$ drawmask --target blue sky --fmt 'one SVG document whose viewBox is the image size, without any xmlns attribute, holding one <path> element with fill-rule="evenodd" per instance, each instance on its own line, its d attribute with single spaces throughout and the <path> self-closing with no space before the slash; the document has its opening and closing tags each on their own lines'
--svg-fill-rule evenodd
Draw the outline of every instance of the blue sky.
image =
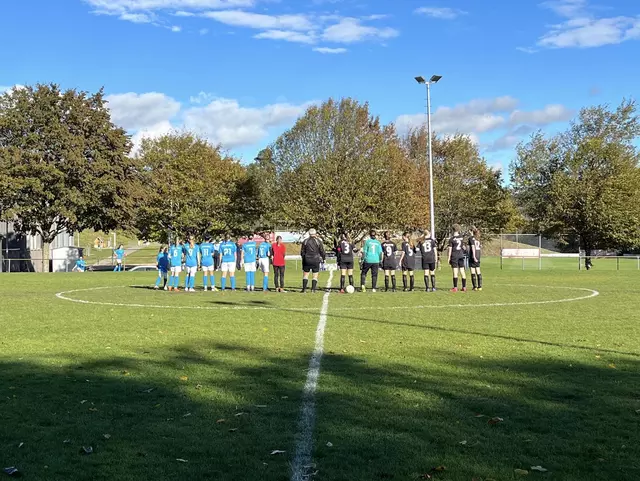
<svg viewBox="0 0 640 481">
<path fill-rule="evenodd" d="M 0 20 L 0 89 L 43 81 L 91 91 L 105 86 L 115 121 L 131 132 L 137 143 L 143 135 L 159 135 L 175 127 L 195 130 L 250 161 L 257 151 L 294 122 L 310 103 L 332 97 L 350 96 L 370 103 L 372 112 L 403 129 L 424 121 L 425 91 L 412 79 L 417 75 L 442 74 L 443 80 L 433 88 L 434 129 L 444 134 L 459 132 L 471 135 L 491 164 L 507 166 L 516 143 L 538 128 L 551 132 L 563 128 L 581 106 L 600 103 L 618 104 L 623 97 L 638 97 L 640 70 L 640 6 L 637 0 L 617 0 L 599 3 L 595 0 L 495 0 L 487 3 L 474 0 L 128 0 L 27 0 L 5 2 Z"/>
</svg>

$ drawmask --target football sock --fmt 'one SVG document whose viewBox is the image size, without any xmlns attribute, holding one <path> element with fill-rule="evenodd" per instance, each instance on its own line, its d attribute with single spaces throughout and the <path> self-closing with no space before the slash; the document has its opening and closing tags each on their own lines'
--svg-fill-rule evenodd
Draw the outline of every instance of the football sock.
<svg viewBox="0 0 640 481">
<path fill-rule="evenodd" d="M 318 281 L 315 279 L 313 279 L 312 282 L 312 290 L 314 293 L 317 289 L 317 287 Z"/>
<path fill-rule="evenodd" d="M 349 284 L 353 286 L 354 284 L 354 282 L 353 275 L 350 275 L 349 278 Z"/>
<path fill-rule="evenodd" d="M 192 275 L 190 281 L 190 287 L 193 289 L 195 289 L 195 275 Z"/>
<path fill-rule="evenodd" d="M 458 284 L 458 279 L 459 278 L 455 277 L 453 279 L 453 287 L 456 288 L 457 288 Z"/>
<path fill-rule="evenodd" d="M 166 275 L 165 274 L 164 279 L 163 287 L 167 287 L 167 280 L 168 280 Z"/>
<path fill-rule="evenodd" d="M 466 288 L 466 278 L 462 278 L 462 288 Z"/>
<path fill-rule="evenodd" d="M 187 274 L 185 278 L 185 282 L 184 285 L 185 289 L 189 287 L 189 282 L 190 274 Z"/>
<path fill-rule="evenodd" d="M 415 278 L 414 276 L 410 276 L 410 289 L 413 290 L 415 285 Z"/>
<path fill-rule="evenodd" d="M 231 289 L 234 290 L 236 289 L 236 280 L 235 276 L 233 277 L 231 277 Z"/>
<path fill-rule="evenodd" d="M 308 279 L 303 279 L 303 292 L 307 290 L 308 284 Z"/>
<path fill-rule="evenodd" d="M 429 279 L 428 275 L 424 275 L 424 280 L 425 288 L 428 289 L 429 287 Z"/>
<path fill-rule="evenodd" d="M 385 275 L 385 289 L 388 290 L 389 288 L 389 276 Z"/>
<path fill-rule="evenodd" d="M 435 275 L 431 275 L 431 282 L 432 288 L 436 289 L 436 279 Z"/>
<path fill-rule="evenodd" d="M 403 280 L 403 288 L 406 289 L 407 287 L 407 276 L 405 275 L 402 276 Z"/>
<path fill-rule="evenodd" d="M 473 289 L 474 288 L 478 287 L 477 286 L 476 278 L 476 274 L 472 274 L 471 276 Z"/>
<path fill-rule="evenodd" d="M 478 288 L 482 288 L 482 274 L 478 274 L 477 276 L 478 284 Z"/>
<path fill-rule="evenodd" d="M 269 278 L 266 274 L 263 279 L 263 290 L 267 290 L 268 288 L 268 280 Z"/>
<path fill-rule="evenodd" d="M 206 288 L 208 287 L 208 277 L 205 273 L 205 275 L 203 275 L 203 287 Z"/>
<path fill-rule="evenodd" d="M 226 287 L 227 276 L 223 276 L 221 282 L 221 289 L 224 291 Z"/>
<path fill-rule="evenodd" d="M 117 272 L 118 270 L 118 265 L 116 265 L 113 270 L 113 272 Z"/>
<path fill-rule="evenodd" d="M 343 290 L 344 290 L 345 284 L 345 276 L 343 275 L 341 275 L 340 284 L 340 289 Z"/>
<path fill-rule="evenodd" d="M 376 289 L 377 287 L 378 274 L 376 273 L 374 274 L 372 274 L 372 289 Z"/>
<path fill-rule="evenodd" d="M 162 279 L 161 275 L 159 275 L 156 281 L 155 286 L 158 287 L 159 287 L 160 284 Z"/>
<path fill-rule="evenodd" d="M 397 286 L 396 283 L 396 277 L 394 274 L 392 277 L 391 275 L 392 283 L 392 289 L 395 290 Z"/>
<path fill-rule="evenodd" d="M 210 276 L 210 282 L 212 289 L 215 287 L 215 276 L 216 275 L 212 274 Z"/>
<path fill-rule="evenodd" d="M 363 274 L 361 276 L 361 286 L 365 286 L 366 278 L 366 277 L 363 272 Z"/>
<path fill-rule="evenodd" d="M 245 274 L 246 280 L 246 287 L 249 288 L 250 288 L 251 284 L 251 274 L 250 272 L 246 272 Z"/>
</svg>

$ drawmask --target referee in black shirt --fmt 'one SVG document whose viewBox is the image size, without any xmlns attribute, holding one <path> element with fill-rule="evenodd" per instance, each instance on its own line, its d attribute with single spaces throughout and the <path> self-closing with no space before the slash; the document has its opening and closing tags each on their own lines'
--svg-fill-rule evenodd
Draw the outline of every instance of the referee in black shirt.
<svg viewBox="0 0 640 481">
<path fill-rule="evenodd" d="M 302 294 L 307 292 L 309 274 L 313 272 L 312 291 L 313 293 L 317 292 L 317 285 L 320 268 L 320 264 L 325 261 L 326 255 L 323 244 L 317 236 L 317 232 L 314 228 L 309 231 L 309 237 L 303 241 L 301 248 L 301 252 L 303 271 L 303 283 Z"/>
</svg>

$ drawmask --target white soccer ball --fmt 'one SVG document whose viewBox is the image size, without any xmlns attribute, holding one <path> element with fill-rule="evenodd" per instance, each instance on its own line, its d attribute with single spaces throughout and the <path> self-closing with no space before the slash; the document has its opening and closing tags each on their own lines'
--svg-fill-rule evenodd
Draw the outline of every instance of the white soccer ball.
<svg viewBox="0 0 640 481">
<path fill-rule="evenodd" d="M 346 291 L 348 294 L 352 294 L 356 291 L 355 290 L 354 286 L 350 285 L 346 287 Z"/>
</svg>

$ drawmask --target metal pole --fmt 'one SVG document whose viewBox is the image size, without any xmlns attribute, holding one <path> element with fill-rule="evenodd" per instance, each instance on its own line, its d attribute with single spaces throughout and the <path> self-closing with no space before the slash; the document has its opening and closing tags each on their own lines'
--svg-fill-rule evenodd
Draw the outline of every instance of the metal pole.
<svg viewBox="0 0 640 481">
<path fill-rule="evenodd" d="M 433 174 L 432 144 L 431 117 L 430 82 L 426 82 L 427 90 L 427 112 L 428 134 L 428 150 L 429 172 L 429 183 L 430 215 L 431 233 L 432 239 L 435 239 L 435 226 L 434 203 Z"/>
<path fill-rule="evenodd" d="M 542 264 L 541 245 L 541 235 L 539 235 L 539 270 L 543 269 L 542 268 Z"/>
</svg>

